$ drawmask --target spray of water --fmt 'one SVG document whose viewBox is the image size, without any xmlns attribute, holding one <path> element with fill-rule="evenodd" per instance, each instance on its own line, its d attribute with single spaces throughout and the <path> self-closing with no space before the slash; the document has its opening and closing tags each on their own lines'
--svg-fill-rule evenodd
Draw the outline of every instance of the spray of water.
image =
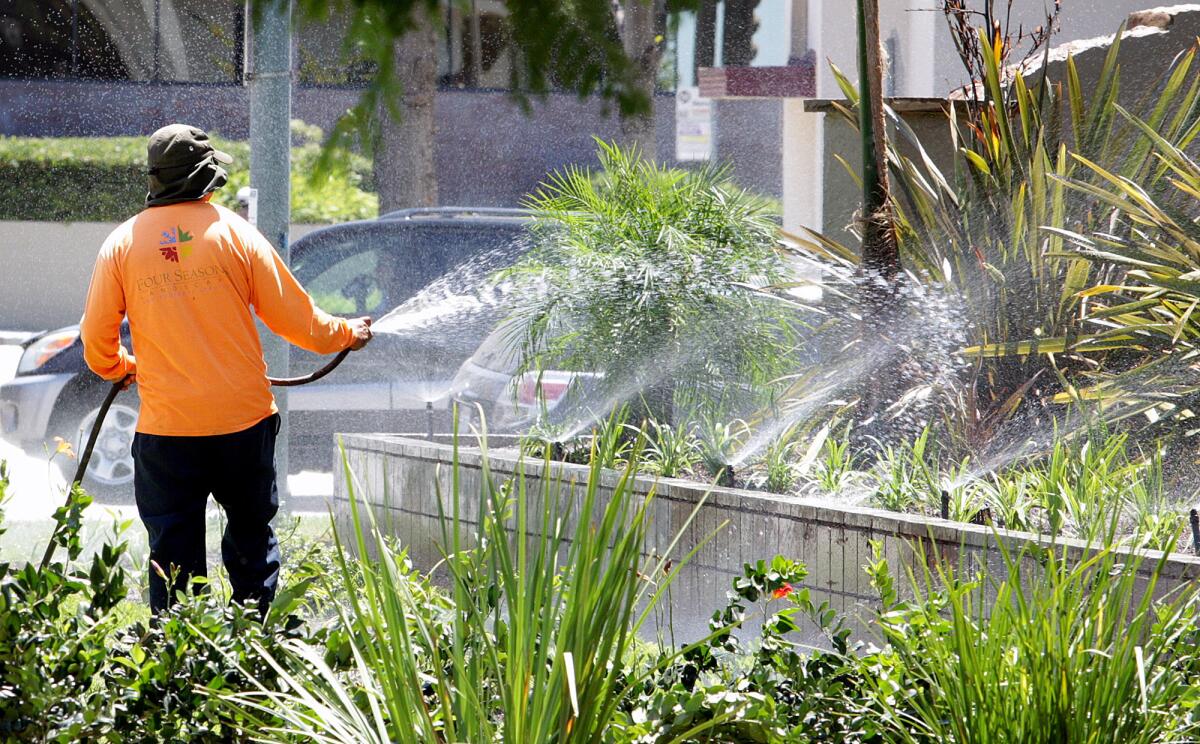
<svg viewBox="0 0 1200 744">
<path fill-rule="evenodd" d="M 512 264 L 529 249 L 529 240 L 516 240 L 504 246 L 473 257 L 422 288 L 407 300 L 384 315 L 373 326 L 373 330 L 379 333 L 410 335 L 435 331 L 440 335 L 491 325 L 508 309 L 507 300 L 512 289 L 511 284 L 497 279 L 498 271 Z"/>
</svg>

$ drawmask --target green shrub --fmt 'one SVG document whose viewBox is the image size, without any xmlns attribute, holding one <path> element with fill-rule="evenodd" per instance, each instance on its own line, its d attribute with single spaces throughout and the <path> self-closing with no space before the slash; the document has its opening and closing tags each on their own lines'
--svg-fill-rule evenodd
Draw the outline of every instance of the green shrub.
<svg viewBox="0 0 1200 744">
<path fill-rule="evenodd" d="M 808 589 L 796 587 L 808 574 L 803 564 L 780 556 L 743 566 L 743 575 L 734 579 L 725 606 L 712 614 L 709 636 L 677 653 L 664 649 L 655 673 L 638 685 L 632 700 L 622 711 L 626 717 L 620 728 L 632 742 L 759 742 L 775 744 L 871 741 L 878 728 L 856 703 L 864 691 L 866 667 L 860 664 L 849 640 L 850 630 L 826 602 L 815 603 Z M 796 635 L 806 618 L 831 648 L 826 653 L 798 642 Z M 751 642 L 735 635 L 753 620 L 762 620 L 758 637 Z"/>
<path fill-rule="evenodd" d="M 695 400 L 698 414 L 713 413 L 704 409 L 768 400 L 776 379 L 790 371 L 800 318 L 793 308 L 758 291 L 784 279 L 787 266 L 776 251 L 776 225 L 763 200 L 729 182 L 727 169 L 711 167 L 693 171 L 666 168 L 609 143 L 598 143 L 599 173 L 573 167 L 551 175 L 526 204 L 542 216 L 535 225 L 541 238 L 525 259 L 501 274 L 516 284 L 512 341 L 522 372 L 550 368 L 604 372 L 599 383 L 614 400 L 640 400 L 643 409 L 662 424 L 680 424 L 674 409 L 682 400 Z"/>
<path fill-rule="evenodd" d="M 631 740 L 619 734 L 620 707 L 655 668 L 632 667 L 636 636 L 689 556 L 675 562 L 642 554 L 654 511 L 653 497 L 636 494 L 632 482 L 643 440 L 629 454 L 629 465 L 607 495 L 600 490 L 602 470 L 594 459 L 586 482 L 574 488 L 562 479 L 546 477 L 539 486 L 526 482 L 523 472 L 504 480 L 488 471 L 485 450 L 484 473 L 474 494 L 452 467 L 440 544 L 451 587 L 447 593 L 431 590 L 427 579 L 414 575 L 404 552 L 389 544 L 354 495 L 354 480 L 345 463 L 354 528 L 353 544 L 338 554 L 344 580 L 355 565 L 364 582 L 361 591 L 347 593 L 347 604 L 339 610 L 342 626 L 363 629 L 348 639 L 354 661 L 352 674 L 339 673 L 314 649 L 290 643 L 283 654 L 264 649 L 263 657 L 284 679 L 283 687 L 264 681 L 256 690 L 224 697 L 232 708 L 262 714 L 251 733 L 274 741 L 285 730 L 301 741 L 360 742 L 420 741 L 437 742 L 594 742 Z M 466 513 L 479 514 L 477 524 L 463 521 Z"/>
<path fill-rule="evenodd" d="M 92 500 L 76 486 L 66 504 L 55 512 L 55 541 L 67 560 L 50 562 L 43 570 L 31 563 L 21 566 L 0 563 L 0 741 L 79 741 L 83 731 L 92 729 L 100 715 L 91 705 L 87 693 L 108 662 L 107 639 L 117 622 L 114 609 L 126 595 L 125 573 L 119 562 L 127 547 L 124 542 L 106 544 L 87 567 L 75 564 L 83 549 L 79 534 L 83 511 Z M 0 503 L 8 484 L 5 467 L 0 462 Z"/>
<path fill-rule="evenodd" d="M 77 221 L 119 222 L 129 218 L 143 206 L 147 189 L 145 169 L 146 139 L 139 137 L 53 138 L 0 137 L 0 220 Z M 373 218 L 378 212 L 378 196 L 363 189 L 370 181 L 370 164 L 365 158 L 350 154 L 334 159 L 330 173 L 312 177 L 320 152 L 319 129 L 294 125 L 293 164 L 291 182 L 292 221 L 299 223 L 324 223 Z M 233 155 L 229 183 L 217 192 L 215 201 L 233 209 L 236 203 L 236 191 L 249 183 L 249 144 L 214 137 L 215 146 Z"/>
<path fill-rule="evenodd" d="M 874 619 L 887 643 L 883 649 L 862 659 L 865 680 L 859 704 L 883 727 L 886 741 L 914 744 L 929 742 L 1108 742 L 1143 743 L 1195 741 L 1200 688 L 1197 683 L 1197 590 L 1187 585 L 1155 602 L 1166 558 L 1120 555 L 1108 549 L 1070 560 L 1056 549 L 1033 549 L 1011 554 L 997 541 L 1005 556 L 999 570 L 985 576 L 940 563 L 929 563 L 909 578 L 912 600 L 901 600 L 878 546 L 869 572 L 883 602 Z"/>
<path fill-rule="evenodd" d="M 272 681 L 272 671 L 253 650 L 278 648 L 285 639 L 314 644 L 336 659 L 345 643 L 342 629 L 301 620 L 321 609 L 326 598 L 310 589 L 330 568 L 315 551 L 297 561 L 264 622 L 256 610 L 230 605 L 222 591 L 188 596 L 155 622 L 146 622 L 145 606 L 128 599 L 125 541 L 118 539 L 128 522 L 87 562 L 81 564 L 83 512 L 93 500 L 76 486 L 66 504 L 55 512 L 57 555 L 47 566 L 0 564 L 0 742 L 209 742 L 242 741 L 242 712 L 221 706 L 217 693 L 250 689 L 250 679 Z M 0 504 L 8 484 L 4 464 L 0 461 Z"/>
<path fill-rule="evenodd" d="M 277 651 L 285 641 L 325 649 L 336 658 L 345 633 L 339 627 L 313 622 L 310 614 L 314 583 L 331 568 L 327 561 L 313 561 L 311 557 L 297 562 L 266 618 L 261 618 L 256 607 L 230 604 L 223 592 L 202 592 L 186 596 L 155 622 L 138 622 L 119 630 L 109 641 L 109 657 L 98 682 L 90 691 L 94 722 L 79 732 L 85 740 L 103 740 L 107 732 L 118 732 L 112 740 L 126 742 L 186 741 L 199 743 L 247 740 L 243 731 L 248 717 L 243 711 L 223 705 L 219 695 L 252 689 L 256 683 L 271 683 L 278 678 L 271 666 L 262 661 L 257 649 Z"/>
</svg>

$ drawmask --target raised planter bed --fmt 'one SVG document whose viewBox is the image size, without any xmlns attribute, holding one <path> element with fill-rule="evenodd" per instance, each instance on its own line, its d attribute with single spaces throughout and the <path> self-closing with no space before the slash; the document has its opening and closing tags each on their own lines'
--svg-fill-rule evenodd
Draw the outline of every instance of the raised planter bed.
<svg viewBox="0 0 1200 744">
<path fill-rule="evenodd" d="M 1015 554 L 1025 546 L 1064 547 L 1070 557 L 1082 557 L 1089 549 L 1085 542 L 1062 538 L 1054 541 L 1032 534 L 841 504 L 832 501 L 791 497 L 668 478 L 638 477 L 634 489 L 640 493 L 656 492 L 654 527 L 646 550 L 662 552 L 686 521 L 698 502 L 709 495 L 676 550 L 681 557 L 721 527 L 679 576 L 670 595 L 675 630 L 684 641 L 704 634 L 710 614 L 722 605 L 732 577 L 741 574 L 743 564 L 782 554 L 806 562 L 810 573 L 805 583 L 817 601 L 828 600 L 832 608 L 852 617 L 877 600 L 862 567 L 871 557 L 871 541 L 879 541 L 895 575 L 919 566 L 918 550 L 968 567 L 1004 571 L 1001 541 Z M 416 567 L 427 571 L 441 558 L 437 545 L 440 536 L 438 495 L 449 498 L 454 446 L 387 434 L 340 434 L 360 502 L 372 505 L 380 525 L 407 546 Z M 587 481 L 588 466 L 551 462 L 519 457 L 514 451 L 490 449 L 486 458 L 494 478 L 506 478 L 523 468 L 529 493 L 540 489 L 546 477 L 553 478 L 559 492 L 570 494 L 572 485 Z M 465 521 L 473 524 L 482 474 L 480 450 L 461 445 L 458 457 Z M 1157 592 L 1162 593 L 1200 576 L 1200 558 L 1175 553 L 1168 558 Z M 349 495 L 344 477 L 334 477 L 335 515 L 343 525 L 349 518 Z M 1147 550 L 1142 570 L 1147 574 L 1160 553 Z M 606 470 L 603 485 L 610 488 L 622 474 Z"/>
</svg>

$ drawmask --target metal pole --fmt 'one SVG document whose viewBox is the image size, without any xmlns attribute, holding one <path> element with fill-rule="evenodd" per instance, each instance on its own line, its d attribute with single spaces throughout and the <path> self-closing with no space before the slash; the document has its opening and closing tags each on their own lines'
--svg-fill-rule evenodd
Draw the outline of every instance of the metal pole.
<svg viewBox="0 0 1200 744">
<path fill-rule="evenodd" d="M 258 191 L 257 226 L 275 247 L 285 264 L 291 263 L 288 238 L 290 191 L 290 138 L 292 57 L 291 32 L 292 0 L 269 4 L 250 32 L 252 41 L 249 80 L 251 161 L 250 166 L 250 184 Z M 286 392 L 278 391 L 275 396 L 282 420 L 276 448 L 276 461 L 281 499 L 287 497 L 289 426 Z M 270 374 L 275 377 L 288 377 L 289 348 L 286 342 L 263 328 L 264 353 Z"/>
<path fill-rule="evenodd" d="M 1189 518 L 1193 541 L 1193 552 L 1200 555 L 1200 513 L 1194 508 L 1190 510 Z"/>
<path fill-rule="evenodd" d="M 79 76 L 79 48 L 79 28 L 78 17 L 79 15 L 78 0 L 72 0 L 71 9 L 71 75 L 74 79 Z"/>
<path fill-rule="evenodd" d="M 948 491 L 942 490 L 940 494 L 941 498 L 940 509 L 940 514 L 941 518 L 947 520 L 949 519 L 950 500 L 950 495 Z"/>
<path fill-rule="evenodd" d="M 482 46 L 480 13 L 477 0 L 472 0 L 470 7 L 471 19 L 470 17 L 472 59 L 470 72 L 471 82 L 471 87 L 476 88 L 482 87 Z"/>
<path fill-rule="evenodd" d="M 153 81 L 158 82 L 161 77 L 161 0 L 155 0 L 154 11 L 154 34 L 153 57 Z"/>
</svg>

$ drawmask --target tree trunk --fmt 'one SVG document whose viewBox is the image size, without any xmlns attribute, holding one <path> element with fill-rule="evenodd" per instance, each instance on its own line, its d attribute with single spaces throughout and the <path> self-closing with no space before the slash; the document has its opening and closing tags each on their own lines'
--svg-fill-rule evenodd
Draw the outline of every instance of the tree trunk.
<svg viewBox="0 0 1200 744">
<path fill-rule="evenodd" d="M 754 13 L 761 0 L 725 0 L 725 9 L 723 27 L 722 65 L 727 67 L 740 66 L 750 66 L 757 53 L 752 37 L 759 27 Z"/>
<path fill-rule="evenodd" d="M 863 206 L 862 268 L 868 285 L 890 295 L 889 288 L 901 271 L 891 204 L 887 162 L 886 129 L 882 90 L 883 69 L 878 16 L 878 0 L 858 0 L 859 18 L 858 40 L 859 44 L 859 84 L 860 88 L 859 117 L 862 145 L 864 201 Z"/>
<path fill-rule="evenodd" d="M 414 8 L 414 27 L 394 43 L 394 60 L 396 76 L 402 88 L 399 100 L 381 102 L 378 112 L 380 130 L 375 150 L 374 171 L 380 202 L 380 213 L 412 207 L 435 206 L 439 200 L 434 158 L 435 132 L 434 105 L 437 82 L 437 33 L 431 16 L 421 4 Z"/>
<path fill-rule="evenodd" d="M 700 0 L 700 4 L 696 14 L 696 22 L 694 39 L 695 51 L 693 74 L 693 79 L 698 79 L 699 67 L 713 67 L 715 63 L 716 0 Z"/>
<path fill-rule="evenodd" d="M 863 168 L 862 238 L 860 271 L 861 325 L 860 338 L 865 348 L 882 355 L 884 369 L 895 369 L 904 362 L 893 336 L 900 313 L 897 285 L 901 270 L 889 187 L 885 121 L 882 90 L 883 71 L 879 29 L 878 0 L 858 0 L 859 114 Z M 883 431 L 884 425 L 880 418 L 892 392 L 884 381 L 872 378 L 862 390 L 863 435 Z"/>
<path fill-rule="evenodd" d="M 622 120 L 622 140 L 625 147 L 636 147 L 644 158 L 651 160 L 657 158 L 654 113 L 654 95 L 661 52 L 661 45 L 658 39 L 665 24 L 665 0 L 625 0 L 623 4 L 624 16 L 622 28 L 622 37 L 625 53 L 637 66 L 639 87 L 647 94 L 650 104 L 647 112 L 626 117 Z"/>
</svg>

